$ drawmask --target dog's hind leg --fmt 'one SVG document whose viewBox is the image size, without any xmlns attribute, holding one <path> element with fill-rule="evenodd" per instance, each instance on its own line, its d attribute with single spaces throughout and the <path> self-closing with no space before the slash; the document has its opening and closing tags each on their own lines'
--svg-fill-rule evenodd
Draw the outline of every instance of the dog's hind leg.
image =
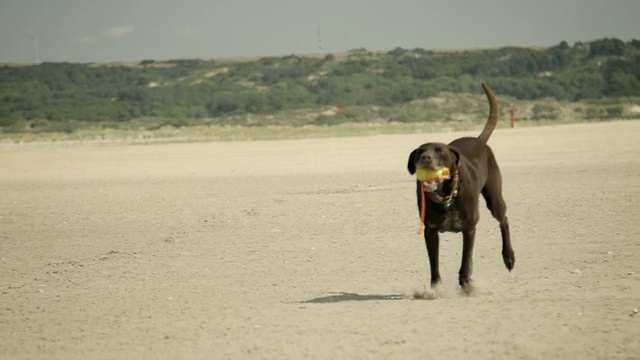
<svg viewBox="0 0 640 360">
<path fill-rule="evenodd" d="M 429 259 L 431 279 L 430 284 L 433 289 L 440 283 L 441 279 L 439 271 L 439 234 L 437 229 L 429 228 L 427 227 L 424 232 L 424 236 Z"/>
<path fill-rule="evenodd" d="M 491 212 L 493 217 L 499 222 L 500 226 L 502 241 L 502 255 L 505 266 L 510 271 L 515 267 L 515 255 L 511 244 L 508 217 L 506 215 L 506 204 L 502 196 L 501 181 L 500 173 L 495 176 L 485 186 L 482 191 L 482 194 L 486 202 L 487 207 Z"/>
</svg>

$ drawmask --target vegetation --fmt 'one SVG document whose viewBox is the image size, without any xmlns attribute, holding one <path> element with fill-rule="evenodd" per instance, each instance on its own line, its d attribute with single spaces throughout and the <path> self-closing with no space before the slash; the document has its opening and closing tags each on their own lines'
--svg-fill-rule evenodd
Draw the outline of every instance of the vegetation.
<svg viewBox="0 0 640 360">
<path fill-rule="evenodd" d="M 374 53 L 363 50 L 321 57 L 290 56 L 261 58 L 253 61 L 190 60 L 142 61 L 133 65 L 100 64 L 45 63 L 32 66 L 0 66 L 0 132 L 47 131 L 72 132 L 84 126 L 126 128 L 138 124 L 150 129 L 166 126 L 179 127 L 198 125 L 230 125 L 263 126 L 276 124 L 289 125 L 331 125 L 347 122 L 369 122 L 371 118 L 357 115 L 366 106 L 378 120 L 390 122 L 431 121 L 443 113 L 427 115 L 438 108 L 421 107 L 425 115 L 394 113 L 389 110 L 447 93 L 480 95 L 479 78 L 488 81 L 496 93 L 513 101 L 543 101 L 549 98 L 567 103 L 597 104 L 591 107 L 583 107 L 581 116 L 586 119 L 621 118 L 628 114 L 624 104 L 635 103 L 640 95 L 640 42 L 605 38 L 571 46 L 564 41 L 554 47 L 539 49 L 511 47 L 490 50 L 442 51 L 396 49 L 386 53 Z M 345 107 L 345 114 L 323 113 L 297 120 L 283 120 L 279 113 L 293 114 L 304 109 L 323 109 L 334 107 L 338 100 Z M 540 104 L 530 107 L 530 120 L 557 119 L 560 111 L 555 104 Z M 485 108 L 473 109 L 479 114 L 484 114 Z"/>
</svg>

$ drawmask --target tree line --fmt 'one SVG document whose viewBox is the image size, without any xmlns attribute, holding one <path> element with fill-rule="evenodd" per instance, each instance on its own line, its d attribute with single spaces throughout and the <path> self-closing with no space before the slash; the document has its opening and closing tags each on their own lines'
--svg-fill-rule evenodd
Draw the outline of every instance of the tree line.
<svg viewBox="0 0 640 360">
<path fill-rule="evenodd" d="M 265 113 L 329 105 L 339 101 L 344 105 L 371 105 L 388 106 L 437 95 L 444 91 L 458 93 L 480 93 L 479 78 L 488 81 L 496 93 L 521 99 L 536 99 L 547 97 L 572 101 L 618 97 L 640 96 L 640 40 L 624 42 L 612 37 L 569 45 L 565 41 L 548 48 L 509 47 L 460 51 L 440 51 L 397 48 L 388 52 L 371 52 L 361 49 L 343 55 L 266 57 L 252 61 L 230 62 L 215 60 L 172 60 L 166 61 L 144 60 L 134 66 L 98 64 L 50 63 L 28 66 L 0 66 L 0 127 L 7 127 L 21 121 L 57 121 L 120 122 L 138 118 L 155 117 L 182 119 L 214 118 L 230 114 Z"/>
</svg>

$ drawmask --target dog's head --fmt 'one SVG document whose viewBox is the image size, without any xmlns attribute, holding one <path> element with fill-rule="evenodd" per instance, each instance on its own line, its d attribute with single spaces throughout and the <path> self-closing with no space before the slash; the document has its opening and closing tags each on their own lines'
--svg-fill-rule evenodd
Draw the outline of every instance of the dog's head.
<svg viewBox="0 0 640 360">
<path fill-rule="evenodd" d="M 452 170 L 455 169 L 460 155 L 454 149 L 443 143 L 426 143 L 417 148 L 410 153 L 407 166 L 408 170 L 411 175 L 415 175 L 417 167 L 422 167 L 437 170 L 446 167 Z M 435 191 L 443 181 L 433 183 L 433 186 L 429 187 L 425 187 L 425 191 Z"/>
</svg>

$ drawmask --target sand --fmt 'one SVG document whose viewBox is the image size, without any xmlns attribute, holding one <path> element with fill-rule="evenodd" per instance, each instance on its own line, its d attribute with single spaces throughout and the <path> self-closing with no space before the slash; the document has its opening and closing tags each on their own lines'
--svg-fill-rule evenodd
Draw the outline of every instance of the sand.
<svg viewBox="0 0 640 360">
<path fill-rule="evenodd" d="M 483 206 L 476 240 L 472 295 L 465 295 L 456 287 L 462 239 L 458 233 L 441 236 L 441 271 L 444 283 L 436 293 L 428 290 L 429 272 L 424 240 L 416 232 L 419 226 L 413 179 L 405 170 L 408 152 L 425 141 L 447 141 L 477 132 L 398 135 L 304 140 L 130 145 L 103 143 L 3 145 L 0 149 L 0 359 L 640 359 L 640 314 L 632 316 L 640 304 L 640 121 L 615 122 L 496 130 L 490 141 L 502 170 L 517 265 L 510 274 L 502 264 L 499 227 Z M 428 300 L 414 300 L 414 292 L 426 292 Z"/>
</svg>

